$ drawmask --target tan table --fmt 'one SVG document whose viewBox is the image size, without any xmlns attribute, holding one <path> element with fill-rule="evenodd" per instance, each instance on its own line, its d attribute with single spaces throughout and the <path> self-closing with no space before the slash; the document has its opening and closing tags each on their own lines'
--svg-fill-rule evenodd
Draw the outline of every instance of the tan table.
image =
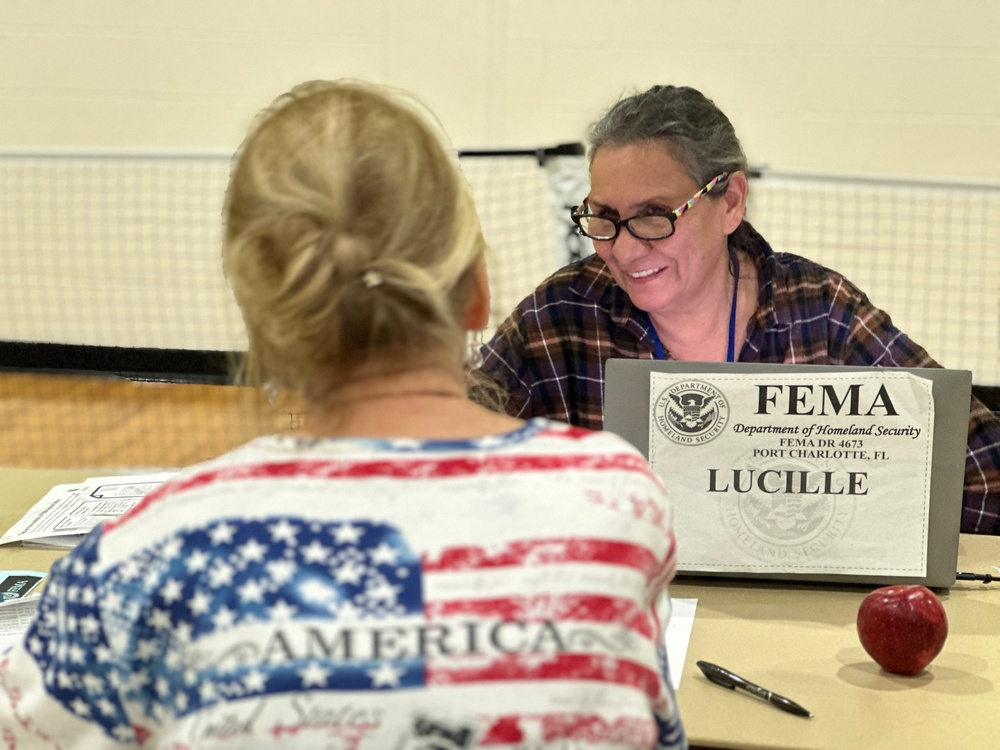
<svg viewBox="0 0 1000 750">
<path fill-rule="evenodd" d="M 856 613 L 864 596 L 876 587 L 721 582 L 704 579 L 682 579 L 670 588 L 674 598 L 698 598 L 696 617 L 677 698 L 692 744 L 728 748 L 953 748 L 990 748 L 1000 746 L 1000 732 L 995 723 L 1000 697 L 1000 583 L 958 582 L 950 591 L 938 590 L 949 619 L 949 636 L 943 650 L 927 670 L 912 678 L 883 673 L 862 648 L 856 633 Z M 804 719 L 783 712 L 751 696 L 727 690 L 709 682 L 694 664 L 699 658 L 715 663 L 801 704 L 814 713 L 814 719 Z M 1000 537 L 961 535 L 958 570 L 997 574 L 992 565 L 1000 565 Z"/>
<path fill-rule="evenodd" d="M 939 591 L 949 617 L 950 635 L 942 653 L 924 673 L 910 678 L 887 675 L 863 651 L 856 635 L 855 618 L 860 601 L 874 587 L 725 582 L 715 579 L 682 579 L 671 586 L 673 597 L 698 599 L 697 613 L 677 699 L 692 745 L 728 748 L 893 748 L 983 748 L 1000 746 L 995 714 L 1000 701 L 1000 584 L 959 583 L 949 591 Z M 96 472 L 0 468 L 0 525 L 5 531 L 54 484 L 76 482 Z M 694 664 L 699 658 L 714 662 L 798 702 L 814 713 L 814 719 L 803 719 L 780 711 L 749 695 L 728 691 L 707 681 Z M 958 569 L 980 573 L 993 572 L 992 565 L 1000 565 L 1000 537 L 962 536 Z M 14 545 L 0 547 L 0 569 L 47 570 L 63 551 L 27 549 Z"/>
</svg>

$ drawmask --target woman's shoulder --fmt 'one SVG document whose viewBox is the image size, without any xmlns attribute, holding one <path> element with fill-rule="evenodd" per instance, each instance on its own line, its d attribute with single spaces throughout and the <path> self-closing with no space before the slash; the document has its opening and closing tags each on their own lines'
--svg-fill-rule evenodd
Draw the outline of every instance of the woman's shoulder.
<svg viewBox="0 0 1000 750">
<path fill-rule="evenodd" d="M 534 435 L 537 439 L 561 442 L 567 446 L 583 446 L 595 449 L 606 449 L 611 448 L 621 452 L 641 455 L 633 445 L 615 433 L 576 426 L 542 417 L 537 417 L 529 420 L 526 424 L 534 429 Z"/>
<path fill-rule="evenodd" d="M 600 301 L 610 287 L 614 286 L 614 280 L 604 261 L 595 253 L 567 264 L 553 272 L 536 287 L 532 295 L 525 301 L 538 300 L 549 302 L 561 300 L 589 300 L 595 302 Z"/>
<path fill-rule="evenodd" d="M 798 284 L 840 284 L 848 281 L 844 275 L 833 269 L 807 257 L 786 251 L 775 251 L 764 237 L 754 228 L 748 225 L 746 229 L 744 245 L 740 248 L 752 258 L 758 270 L 761 285 L 771 283 L 787 287 L 793 287 Z"/>
<path fill-rule="evenodd" d="M 554 272 L 519 302 L 499 326 L 490 346 L 504 348 L 503 341 L 507 340 L 506 348 L 520 349 L 533 342 L 543 339 L 550 344 L 557 341 L 562 346 L 571 346 L 575 342 L 591 337 L 595 315 L 625 318 L 629 307 L 626 295 L 615 282 L 605 263 L 596 254 L 569 264 Z"/>
<path fill-rule="evenodd" d="M 772 252 L 762 258 L 759 268 L 761 286 L 771 285 L 775 300 L 790 299 L 800 300 L 815 297 L 827 300 L 839 297 L 860 298 L 864 296 L 862 290 L 841 272 L 806 257 L 786 252 Z"/>
<path fill-rule="evenodd" d="M 619 469 L 626 473 L 640 475 L 653 479 L 655 475 L 646 458 L 640 450 L 624 438 L 613 432 L 578 427 L 542 418 L 534 418 L 527 423 L 534 427 L 533 446 L 546 452 L 558 452 L 566 454 L 576 454 L 584 464 L 593 459 L 604 470 Z"/>
<path fill-rule="evenodd" d="M 772 268 L 787 275 L 806 276 L 819 278 L 842 277 L 839 272 L 814 260 L 788 252 L 776 252 L 771 254 L 768 260 Z"/>
</svg>

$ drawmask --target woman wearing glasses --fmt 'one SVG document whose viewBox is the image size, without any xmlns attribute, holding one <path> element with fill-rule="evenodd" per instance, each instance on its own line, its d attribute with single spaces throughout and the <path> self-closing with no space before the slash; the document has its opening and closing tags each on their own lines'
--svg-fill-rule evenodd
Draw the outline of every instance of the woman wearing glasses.
<svg viewBox="0 0 1000 750">
<path fill-rule="evenodd" d="M 508 393 L 507 413 L 522 417 L 543 416 L 594 429 L 603 426 L 604 363 L 610 358 L 667 358 L 679 360 L 932 367 L 938 365 L 842 275 L 803 258 L 774 251 L 744 218 L 748 191 L 747 160 L 732 124 L 710 99 L 690 87 L 658 86 L 616 102 L 589 131 L 591 192 L 571 214 L 581 233 L 593 240 L 595 255 L 556 271 L 514 310 L 483 350 L 483 371 Z M 975 398 L 970 423 L 962 532 L 1000 533 L 1000 422 Z"/>
</svg>

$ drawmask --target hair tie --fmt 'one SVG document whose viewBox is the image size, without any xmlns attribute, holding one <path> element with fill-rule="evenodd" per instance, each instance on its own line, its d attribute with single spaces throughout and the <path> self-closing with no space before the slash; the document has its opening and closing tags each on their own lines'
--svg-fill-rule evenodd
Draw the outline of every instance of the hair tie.
<svg viewBox="0 0 1000 750">
<path fill-rule="evenodd" d="M 384 278 L 382 274 L 375 270 L 368 270 L 363 273 L 361 279 L 363 284 L 370 289 L 379 286 L 384 282 Z"/>
</svg>

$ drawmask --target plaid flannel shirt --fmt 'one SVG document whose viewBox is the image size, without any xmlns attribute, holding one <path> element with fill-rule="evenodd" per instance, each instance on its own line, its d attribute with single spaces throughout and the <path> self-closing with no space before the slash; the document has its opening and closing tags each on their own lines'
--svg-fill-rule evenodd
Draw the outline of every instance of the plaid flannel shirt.
<svg viewBox="0 0 1000 750">
<path fill-rule="evenodd" d="M 517 306 L 482 350 L 484 372 L 508 393 L 507 412 L 521 418 L 541 416 L 592 429 L 603 428 L 604 366 L 608 358 L 655 358 L 646 313 L 633 305 L 599 257 L 594 255 L 558 270 Z M 760 235 L 751 230 L 751 243 L 744 250 L 755 260 L 759 283 L 758 309 L 748 324 L 747 337 L 737 359 L 742 362 L 909 367 L 940 367 L 927 352 L 894 326 L 888 314 L 872 305 L 866 295 L 840 274 L 799 256 L 774 252 Z M 1000 534 L 1000 419 L 974 396 L 971 404 L 961 531 L 968 533 Z"/>
</svg>

